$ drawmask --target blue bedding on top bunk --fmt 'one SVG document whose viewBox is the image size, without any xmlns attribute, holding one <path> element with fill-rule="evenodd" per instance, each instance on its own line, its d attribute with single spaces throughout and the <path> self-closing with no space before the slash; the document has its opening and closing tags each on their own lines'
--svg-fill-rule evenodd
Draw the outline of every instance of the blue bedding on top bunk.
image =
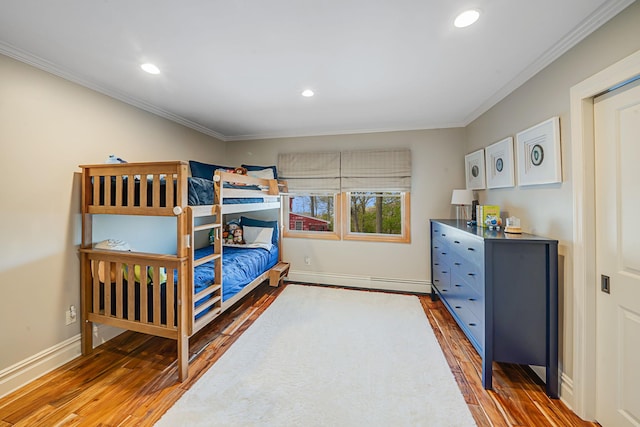
<svg viewBox="0 0 640 427">
<path fill-rule="evenodd" d="M 274 266 L 278 261 L 278 246 L 272 245 L 271 251 L 261 248 L 251 248 L 223 247 L 223 253 L 222 272 L 223 278 L 222 291 L 222 300 L 225 301 L 231 298 L 257 277 L 268 269 Z M 194 275 L 195 294 L 213 283 L 214 277 L 214 269 L 213 262 L 209 262 L 195 268 Z M 197 259 L 212 253 L 212 247 L 207 247 L 196 250 L 195 257 Z"/>
<path fill-rule="evenodd" d="M 214 204 L 214 182 L 211 180 L 203 178 L 191 177 L 188 180 L 188 204 L 192 206 L 205 205 L 210 205 Z M 262 203 L 264 198 L 228 198 L 224 197 L 223 204 L 235 204 L 258 203 Z M 259 186 L 248 185 L 238 186 L 225 182 L 222 188 L 236 188 L 246 190 L 260 190 Z"/>
</svg>

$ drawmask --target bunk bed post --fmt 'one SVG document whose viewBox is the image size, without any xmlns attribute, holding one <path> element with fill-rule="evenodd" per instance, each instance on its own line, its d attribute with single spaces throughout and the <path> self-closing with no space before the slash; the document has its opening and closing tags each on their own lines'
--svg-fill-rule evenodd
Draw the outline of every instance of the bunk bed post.
<svg viewBox="0 0 640 427">
<path fill-rule="evenodd" d="M 93 348 L 92 332 L 93 324 L 88 320 L 89 308 L 91 304 L 92 297 L 89 291 L 92 278 L 89 254 L 81 252 L 81 275 L 80 279 L 81 309 L 81 346 L 82 354 L 89 354 Z M 82 189 L 81 210 L 82 226 L 81 249 L 90 249 L 92 246 L 92 215 L 88 213 L 88 208 L 92 201 L 91 199 L 93 195 L 91 177 L 88 168 L 83 168 L 82 173 Z"/>
<path fill-rule="evenodd" d="M 180 264 L 178 290 L 177 311 L 178 315 L 177 334 L 177 362 L 178 380 L 182 382 L 187 379 L 188 375 L 189 351 L 189 337 L 187 329 L 187 314 L 186 305 L 187 301 L 186 282 L 185 277 L 187 274 L 186 262 L 182 261 Z"/>
<path fill-rule="evenodd" d="M 190 283 L 192 274 L 187 273 L 186 262 L 181 262 L 178 285 L 178 293 L 177 310 L 178 314 L 177 337 L 177 358 L 178 380 L 182 383 L 188 376 L 189 348 L 189 337 L 186 304 L 188 303 L 187 288 L 191 288 Z M 194 244 L 186 240 L 191 238 L 188 232 L 188 214 L 182 209 L 176 218 L 177 224 L 177 256 L 183 258 L 189 256 L 190 248 L 187 246 Z M 186 185 L 181 185 L 181 183 L 186 182 L 188 177 L 188 170 L 187 165 L 180 163 L 178 167 L 176 181 L 176 206 L 185 207 L 188 205 L 188 191 Z"/>
</svg>

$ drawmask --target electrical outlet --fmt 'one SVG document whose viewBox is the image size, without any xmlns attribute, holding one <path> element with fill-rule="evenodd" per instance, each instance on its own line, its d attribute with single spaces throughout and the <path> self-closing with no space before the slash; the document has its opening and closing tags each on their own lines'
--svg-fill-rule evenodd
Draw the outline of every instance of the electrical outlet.
<svg viewBox="0 0 640 427">
<path fill-rule="evenodd" d="M 77 314 L 76 309 L 74 305 L 69 306 L 69 310 L 65 311 L 65 325 L 69 325 L 76 322 L 77 320 Z"/>
<path fill-rule="evenodd" d="M 309 256 L 305 256 L 304 259 L 304 263 L 307 265 L 311 265 L 311 258 Z"/>
</svg>

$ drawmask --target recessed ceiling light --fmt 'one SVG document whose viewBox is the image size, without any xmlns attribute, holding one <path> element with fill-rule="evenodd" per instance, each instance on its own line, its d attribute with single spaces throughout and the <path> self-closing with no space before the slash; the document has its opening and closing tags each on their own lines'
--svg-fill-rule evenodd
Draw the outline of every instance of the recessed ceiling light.
<svg viewBox="0 0 640 427">
<path fill-rule="evenodd" d="M 314 96 L 314 92 L 308 88 L 301 93 L 303 97 L 310 97 Z"/>
<path fill-rule="evenodd" d="M 459 28 L 463 28 L 471 25 L 477 21 L 481 13 L 477 10 L 472 9 L 467 11 L 463 12 L 457 16 L 454 22 L 454 25 Z"/>
<path fill-rule="evenodd" d="M 152 74 L 160 74 L 160 72 L 159 68 L 155 65 L 151 63 L 145 63 L 140 66 L 145 72 Z"/>
</svg>

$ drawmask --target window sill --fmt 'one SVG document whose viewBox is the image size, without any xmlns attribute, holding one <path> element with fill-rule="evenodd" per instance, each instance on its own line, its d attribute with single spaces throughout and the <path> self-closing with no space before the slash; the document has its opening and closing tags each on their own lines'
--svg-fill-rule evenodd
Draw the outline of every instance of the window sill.
<svg viewBox="0 0 640 427">
<path fill-rule="evenodd" d="M 283 238 L 304 238 L 308 239 L 329 240 L 340 240 L 340 236 L 334 232 L 306 232 L 302 231 L 298 232 L 288 231 L 283 231 Z"/>
</svg>

